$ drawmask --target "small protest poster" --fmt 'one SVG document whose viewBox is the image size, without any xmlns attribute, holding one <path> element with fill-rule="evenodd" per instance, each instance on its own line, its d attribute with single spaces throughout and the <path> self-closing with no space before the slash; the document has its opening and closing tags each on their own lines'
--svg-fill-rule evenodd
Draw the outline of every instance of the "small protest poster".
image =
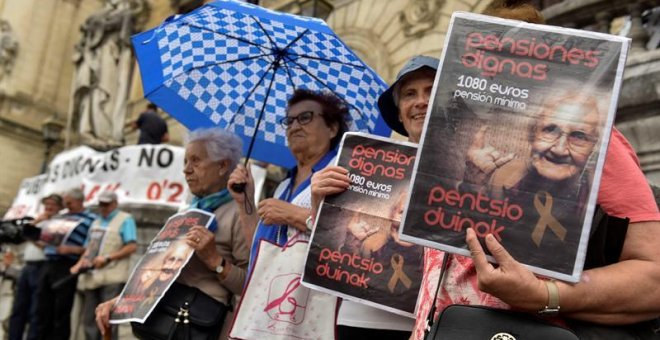
<svg viewBox="0 0 660 340">
<path fill-rule="evenodd" d="M 452 17 L 417 156 L 408 207 L 401 232 L 401 239 L 454 253 L 469 255 L 465 241 L 465 229 L 473 228 L 481 241 L 491 233 L 515 258 L 538 274 L 577 283 L 582 272 L 599 183 L 616 108 L 629 42 L 627 38 L 591 32 L 514 21 L 467 13 L 455 13 Z"/>
<path fill-rule="evenodd" d="M 41 230 L 39 240 L 51 246 L 59 246 L 65 241 L 73 230 L 79 225 L 80 221 L 79 219 L 71 216 L 65 216 L 57 216 L 51 219 L 38 223 Z"/>
<path fill-rule="evenodd" d="M 144 322 L 162 297 L 179 275 L 182 269 L 188 262 L 193 255 L 194 249 L 187 245 L 185 236 L 192 226 L 201 225 L 208 229 L 215 216 L 202 210 L 192 209 L 171 216 L 163 227 L 151 242 L 145 253 L 136 266 L 132 273 L 111 313 L 110 322 L 116 324 L 127 322 Z"/>
<path fill-rule="evenodd" d="M 106 229 L 102 228 L 95 227 L 90 229 L 88 235 L 88 242 L 86 248 L 86 252 L 83 258 L 91 263 L 93 259 L 99 255 L 102 249 L 104 237 L 105 235 Z"/>
<path fill-rule="evenodd" d="M 422 275 L 423 247 L 399 240 L 398 232 L 417 148 L 412 144 L 360 133 L 346 133 L 343 138 L 337 163 L 348 170 L 352 184 L 344 193 L 326 197 L 320 208 L 311 240 L 302 282 L 309 287 L 350 300 L 366 304 L 398 314 L 413 317 L 414 310 Z"/>
</svg>

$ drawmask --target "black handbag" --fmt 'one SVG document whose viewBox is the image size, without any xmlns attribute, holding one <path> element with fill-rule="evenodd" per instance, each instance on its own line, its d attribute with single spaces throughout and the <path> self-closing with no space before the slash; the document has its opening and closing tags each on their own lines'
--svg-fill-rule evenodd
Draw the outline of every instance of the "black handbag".
<svg viewBox="0 0 660 340">
<path fill-rule="evenodd" d="M 425 339 L 497 340 L 522 340 L 526 339 L 543 340 L 578 340 L 579 338 L 569 329 L 552 324 L 528 313 L 517 312 L 481 306 L 463 305 L 451 305 L 444 309 L 428 334 Z"/>
<path fill-rule="evenodd" d="M 131 322 L 133 334 L 139 339 L 150 340 L 218 340 L 227 311 L 227 306 L 219 302 L 196 288 L 174 282 L 151 313 L 144 323 Z"/>
<path fill-rule="evenodd" d="M 436 309 L 436 298 L 444 277 L 449 257 L 446 252 L 443 261 L 440 277 L 432 306 L 427 317 L 427 327 L 424 339 L 429 340 L 447 339 L 452 340 L 525 340 L 529 339 L 540 340 L 580 340 L 571 330 L 553 324 L 527 313 L 517 312 L 481 306 L 461 305 L 451 305 L 445 308 L 436 321 L 432 320 Z"/>
</svg>

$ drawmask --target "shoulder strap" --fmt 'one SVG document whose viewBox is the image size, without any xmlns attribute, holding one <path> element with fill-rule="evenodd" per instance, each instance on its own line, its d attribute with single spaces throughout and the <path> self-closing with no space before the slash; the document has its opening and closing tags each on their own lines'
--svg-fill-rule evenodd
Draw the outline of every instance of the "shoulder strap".
<svg viewBox="0 0 660 340">
<path fill-rule="evenodd" d="M 629 219 L 625 218 L 619 218 L 606 214 L 601 207 L 597 205 L 593 218 L 590 233 L 590 237 L 586 254 L 584 268 L 585 270 L 604 266 L 618 262 L 624 243 L 629 223 Z"/>
<path fill-rule="evenodd" d="M 425 334 L 427 334 L 431 329 L 435 320 L 434 316 L 437 308 L 437 297 L 439 292 L 442 285 L 443 279 L 447 269 L 449 260 L 449 254 L 445 251 L 441 267 L 441 271 L 439 277 L 438 284 L 435 292 L 433 296 L 433 302 L 426 319 L 426 325 Z"/>
</svg>

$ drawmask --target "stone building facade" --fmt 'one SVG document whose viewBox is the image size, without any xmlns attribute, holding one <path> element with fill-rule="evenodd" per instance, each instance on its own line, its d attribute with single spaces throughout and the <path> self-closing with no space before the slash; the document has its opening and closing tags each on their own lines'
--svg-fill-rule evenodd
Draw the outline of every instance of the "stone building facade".
<svg viewBox="0 0 660 340">
<path fill-rule="evenodd" d="M 0 214 L 8 208 L 22 178 L 37 175 L 44 160 L 45 147 L 41 134 L 41 123 L 52 117 L 65 125 L 71 109 L 75 72 L 73 60 L 76 45 L 82 41 L 81 25 L 113 0 L 0 0 L 0 158 L 8 160 L 0 180 Z M 454 10 L 482 12 L 496 0 L 316 0 L 330 5 L 332 10 L 327 17 L 327 22 L 349 46 L 353 49 L 388 82 L 393 80 L 397 71 L 410 56 L 417 54 L 440 56 L 449 18 Z M 637 48 L 652 39 L 649 34 L 635 30 L 628 35 L 636 35 L 637 47 L 630 56 L 617 121 L 617 125 L 637 149 L 644 170 L 651 182 L 660 185 L 660 141 L 654 132 L 659 127 L 658 106 L 658 49 Z M 642 12 L 658 5 L 658 1 L 616 1 L 616 6 L 610 6 L 608 1 L 586 0 L 571 1 L 535 0 L 536 5 L 549 6 L 543 11 L 551 24 L 602 30 L 605 23 L 609 29 L 614 26 L 612 19 L 633 13 L 637 21 Z M 164 18 L 178 12 L 185 12 L 203 4 L 204 0 L 143 0 L 148 8 L 139 20 L 142 28 L 156 27 Z M 128 97 L 126 101 L 126 122 L 134 120 L 145 107 L 139 74 L 133 60 L 132 71 L 128 76 Z M 302 12 L 305 0 L 261 0 L 260 5 L 279 10 Z M 186 129 L 172 119 L 168 119 L 173 144 L 180 144 Z M 78 134 L 69 126 L 69 147 L 78 143 Z M 135 143 L 137 134 L 126 129 L 124 138 L 127 144 Z M 62 134 L 62 141 L 56 145 L 51 155 L 63 148 L 66 134 Z"/>
<path fill-rule="evenodd" d="M 45 145 L 42 139 L 42 122 L 54 118 L 66 127 L 71 109 L 76 74 L 74 60 L 75 46 L 83 40 L 81 27 L 89 18 L 103 10 L 109 3 L 122 0 L 0 0 L 0 158 L 4 166 L 0 180 L 0 216 L 9 207 L 22 179 L 39 174 L 44 158 Z M 603 0 L 535 0 L 531 2 L 545 8 L 544 13 L 550 24 L 604 31 L 615 32 L 614 26 L 621 22 L 621 18 L 632 14 L 627 35 L 634 37 L 634 48 L 628 61 L 616 125 L 636 148 L 644 171 L 651 182 L 660 186 L 660 58 L 660 50 L 651 43 L 660 39 L 658 28 L 645 30 L 642 26 L 641 13 L 660 5 L 660 0 L 607 1 Z M 316 0 L 331 5 L 332 12 L 327 13 L 327 22 L 347 44 L 388 82 L 393 80 L 397 72 L 409 57 L 419 54 L 440 57 L 450 17 L 453 11 L 482 12 L 493 3 L 501 0 Z M 139 27 L 154 27 L 171 14 L 186 12 L 203 4 L 205 0 L 143 0 L 148 9 L 139 13 Z M 125 122 L 133 121 L 145 107 L 140 76 L 133 58 L 131 62 L 132 71 L 126 74 L 127 90 Z M 304 5 L 311 0 L 261 0 L 260 4 L 271 9 L 305 13 Z M 132 208 L 141 226 L 157 227 L 172 211 L 144 211 Z M 74 146 L 80 141 L 76 129 L 69 123 L 50 156 L 68 146 Z M 171 143 L 181 145 L 186 129 L 168 116 Z M 124 129 L 125 144 L 135 144 L 138 134 Z M 146 228 L 140 238 L 148 241 L 156 228 Z M 647 15 L 647 21 L 652 22 L 654 17 Z M 0 310 L 0 318 L 7 311 Z"/>
</svg>

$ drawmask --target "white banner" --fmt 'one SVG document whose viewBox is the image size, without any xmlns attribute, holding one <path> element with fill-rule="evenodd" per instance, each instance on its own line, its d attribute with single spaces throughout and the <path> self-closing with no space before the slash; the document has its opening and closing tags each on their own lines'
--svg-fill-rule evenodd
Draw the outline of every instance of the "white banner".
<svg viewBox="0 0 660 340">
<path fill-rule="evenodd" d="M 85 205 L 97 204 L 97 195 L 106 190 L 115 191 L 121 205 L 134 204 L 178 207 L 184 202 L 188 194 L 183 169 L 184 148 L 175 146 L 162 145 L 132 145 L 105 152 L 98 152 L 86 146 L 81 146 L 58 154 L 50 164 L 46 174 L 24 179 L 11 207 L 3 218 L 10 219 L 36 215 L 40 210 L 40 198 L 52 193 L 62 193 L 76 187 L 82 188 L 85 194 Z"/>
</svg>

